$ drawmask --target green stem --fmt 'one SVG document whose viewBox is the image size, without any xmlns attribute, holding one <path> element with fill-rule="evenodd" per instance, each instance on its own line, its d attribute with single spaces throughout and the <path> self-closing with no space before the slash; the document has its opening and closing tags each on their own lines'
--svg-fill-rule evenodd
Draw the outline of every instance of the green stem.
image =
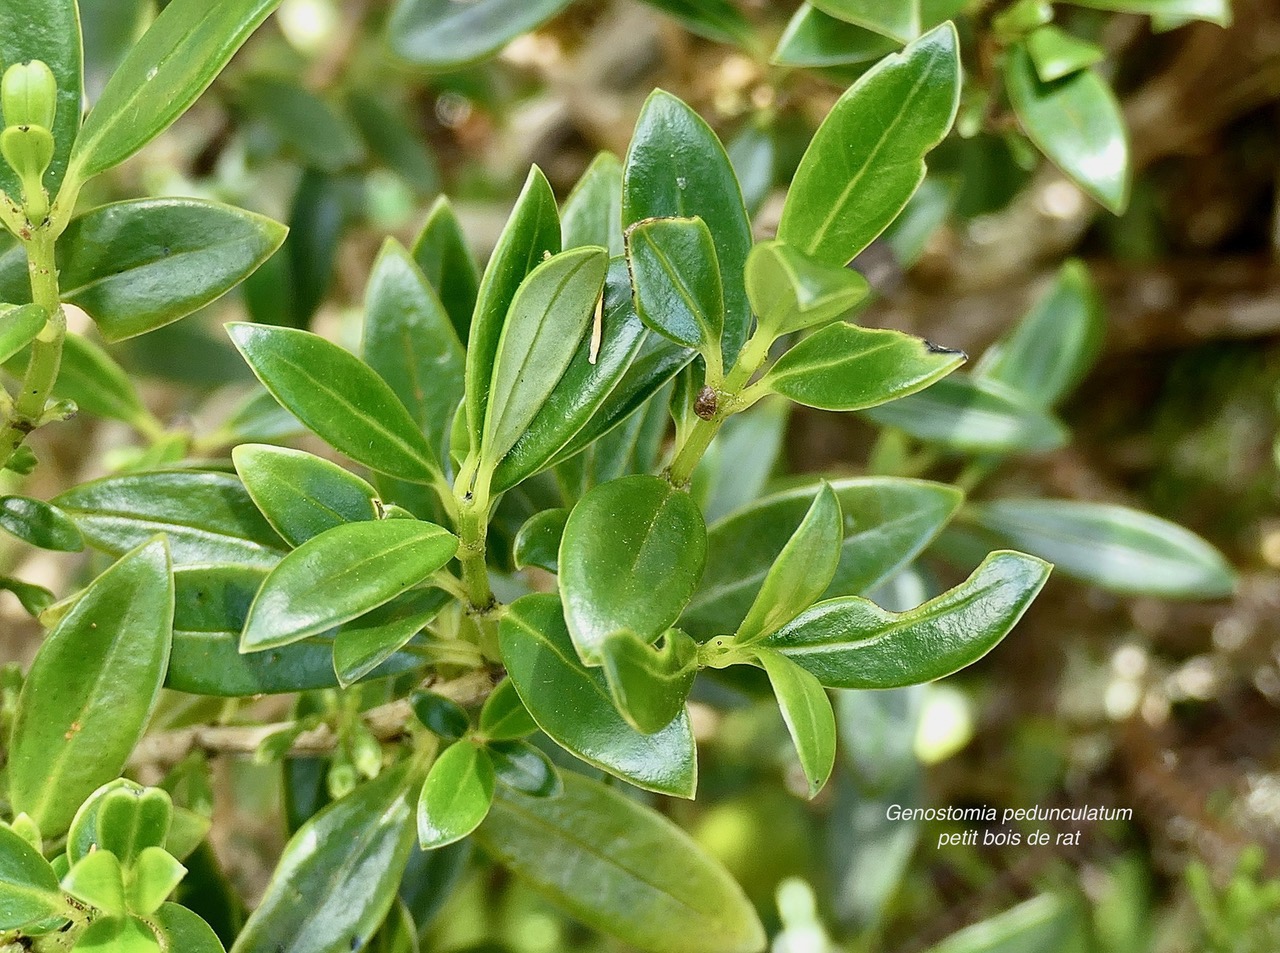
<svg viewBox="0 0 1280 953">
<path fill-rule="evenodd" d="M 482 471 L 476 472 L 472 460 L 461 469 L 456 491 L 461 494 L 457 500 L 457 529 L 460 541 L 457 557 L 462 571 L 461 581 L 474 611 L 484 613 L 493 608 L 495 601 L 489 582 L 487 566 L 485 560 L 490 502 L 489 495 L 490 474 Z M 474 474 L 474 479 L 466 479 L 470 474 Z"/>
</svg>

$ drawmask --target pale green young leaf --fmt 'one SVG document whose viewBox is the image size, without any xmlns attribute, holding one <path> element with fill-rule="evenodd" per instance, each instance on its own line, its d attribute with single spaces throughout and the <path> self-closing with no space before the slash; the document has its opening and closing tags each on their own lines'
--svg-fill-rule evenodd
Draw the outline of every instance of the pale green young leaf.
<svg viewBox="0 0 1280 953">
<path fill-rule="evenodd" d="M 836 751 L 836 723 L 833 709 L 822 685 L 814 675 L 780 653 L 769 649 L 757 648 L 754 654 L 768 676 L 789 733 L 792 739 L 808 784 L 809 797 L 813 798 L 820 792 L 833 770 Z"/>
</svg>

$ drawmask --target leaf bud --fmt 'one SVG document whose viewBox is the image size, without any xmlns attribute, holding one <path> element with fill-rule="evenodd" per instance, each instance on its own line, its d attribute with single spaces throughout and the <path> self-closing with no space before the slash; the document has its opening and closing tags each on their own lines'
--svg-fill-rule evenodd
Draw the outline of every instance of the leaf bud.
<svg viewBox="0 0 1280 953">
<path fill-rule="evenodd" d="M 48 130 L 53 128 L 57 104 L 57 84 L 53 72 L 45 63 L 38 59 L 25 64 L 15 64 L 6 71 L 0 84 L 0 106 L 2 106 L 5 127 L 19 126 L 40 127 Z"/>
</svg>

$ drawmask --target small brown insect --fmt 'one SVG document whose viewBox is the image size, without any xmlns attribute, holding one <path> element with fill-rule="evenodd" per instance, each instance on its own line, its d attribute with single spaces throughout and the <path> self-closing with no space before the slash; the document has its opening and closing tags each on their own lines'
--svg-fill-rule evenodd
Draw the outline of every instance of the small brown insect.
<svg viewBox="0 0 1280 953">
<path fill-rule="evenodd" d="M 715 390 L 709 386 L 704 386 L 698 394 L 694 404 L 694 412 L 700 419 L 710 420 L 715 416 L 718 406 L 718 398 Z"/>
</svg>

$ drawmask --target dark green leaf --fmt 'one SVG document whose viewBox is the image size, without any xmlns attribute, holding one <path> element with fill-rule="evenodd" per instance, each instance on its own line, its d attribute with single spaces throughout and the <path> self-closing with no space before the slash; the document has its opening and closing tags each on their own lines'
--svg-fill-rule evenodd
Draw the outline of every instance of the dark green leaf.
<svg viewBox="0 0 1280 953">
<path fill-rule="evenodd" d="M 831 485 L 840 503 L 844 526 L 842 551 L 834 579 L 824 593 L 827 598 L 868 592 L 915 558 L 950 520 L 964 498 L 958 489 L 938 483 L 887 478 L 837 480 Z M 765 577 L 814 502 L 822 487 L 808 486 L 766 497 L 748 508 L 713 525 L 709 531 L 708 564 L 701 583 L 679 624 L 700 640 L 734 632 L 745 617 Z"/>
<path fill-rule="evenodd" d="M 794 248 L 775 241 L 758 244 L 749 257 L 746 270 L 747 292 L 761 328 L 774 337 L 820 325 L 844 315 L 869 295 L 870 289 L 865 278 L 853 269 L 825 264 L 809 258 Z"/>
<path fill-rule="evenodd" d="M 421 194 L 430 195 L 439 191 L 441 182 L 439 169 L 433 156 L 404 110 L 370 93 L 351 91 L 347 94 L 347 110 L 374 156 L 389 169 L 397 174 L 409 185 Z"/>
<path fill-rule="evenodd" d="M 843 266 L 868 245 L 899 213 L 925 177 L 924 157 L 950 130 L 959 102 L 960 71 L 955 28 L 945 23 L 909 45 L 901 54 L 890 55 L 856 82 L 839 100 L 816 133 L 793 178 L 778 229 L 778 238 L 817 260 Z"/>
<path fill-rule="evenodd" d="M 85 122 L 71 156 L 71 165 L 80 176 L 90 176 L 121 163 L 165 129 L 193 104 L 254 30 L 278 4 L 280 0 L 227 0 L 211 6 L 204 0 L 171 0 L 114 73 Z"/>
<path fill-rule="evenodd" d="M 522 569 L 533 565 L 553 573 L 557 571 L 559 548 L 569 513 L 567 509 L 557 508 L 538 512 L 523 525 L 516 537 L 514 545 L 514 558 L 516 567 Z"/>
<path fill-rule="evenodd" d="M 393 50 L 404 59 L 433 70 L 448 71 L 481 60 L 496 53 L 511 40 L 540 26 L 568 6 L 569 0 L 481 0 L 461 5 L 451 0 L 398 0 L 390 18 L 388 31 Z"/>
<path fill-rule="evenodd" d="M 0 364 L 7 362 L 30 344 L 45 326 L 48 316 L 44 309 L 35 305 L 16 306 L 12 305 L 0 305 Z"/>
<path fill-rule="evenodd" d="M 833 769 L 836 751 L 836 725 L 833 709 L 822 685 L 814 675 L 776 651 L 758 648 L 756 656 L 768 676 L 809 786 L 809 798 L 816 796 L 825 784 Z"/>
<path fill-rule="evenodd" d="M 758 384 L 761 389 L 775 392 L 804 405 L 828 410 L 849 411 L 875 407 L 927 388 L 960 366 L 967 358 L 963 352 L 939 347 L 919 338 L 892 330 L 868 329 L 838 321 L 823 328 L 790 349 L 772 366 Z"/>
<path fill-rule="evenodd" d="M 719 359 L 724 320 L 724 297 L 719 266 L 711 233 L 703 221 L 697 217 L 652 219 L 635 224 L 627 232 L 627 253 L 639 316 L 647 326 L 680 344 L 711 354 L 713 362 Z"/>
<path fill-rule="evenodd" d="M 611 257 L 622 256 L 625 251 L 621 216 L 623 163 L 612 153 L 602 151 L 594 159 L 566 199 L 561 215 L 562 243 L 564 249 L 587 246 L 601 246 L 607 248 Z"/>
<path fill-rule="evenodd" d="M 1026 47 L 1041 82 L 1050 83 L 1101 61 L 1105 56 L 1105 52 L 1101 47 L 1076 37 L 1051 23 L 1040 27 L 1025 38 Z"/>
<path fill-rule="evenodd" d="M 74 522 L 54 505 L 38 500 L 17 496 L 0 496 L 0 528 L 31 545 L 48 550 L 71 552 L 80 551 L 84 546 L 84 541 Z"/>
<path fill-rule="evenodd" d="M 772 117 L 762 113 L 742 128 L 727 145 L 726 149 L 742 191 L 745 206 L 749 215 L 757 214 L 768 198 L 774 185 L 777 172 L 777 160 L 778 146 L 772 126 Z"/>
<path fill-rule="evenodd" d="M 479 729 L 485 739 L 491 741 L 514 740 L 526 737 L 537 730 L 537 726 L 520 699 L 514 683 L 511 679 L 506 679 L 499 684 L 485 701 L 480 714 Z"/>
<path fill-rule="evenodd" d="M 559 587 L 564 603 L 566 621 L 579 655 L 589 664 L 599 664 L 604 641 L 612 634 L 627 629 L 645 642 L 652 642 L 676 621 L 699 582 L 707 556 L 707 540 L 702 515 L 689 495 L 657 477 L 639 475 L 616 480 L 593 489 L 576 504 L 567 522 L 559 554 Z"/>
<path fill-rule="evenodd" d="M 51 919 L 67 911 L 57 876 L 50 865 L 39 852 L 9 826 L 0 824 L 0 930 L 10 931 L 35 922 Z"/>
<path fill-rule="evenodd" d="M 413 846 L 404 876 L 399 888 L 399 897 L 411 913 L 420 931 L 427 927 L 451 897 L 468 871 L 473 841 L 463 840 L 447 847 L 431 851 L 423 851 Z"/>
<path fill-rule="evenodd" d="M 176 566 L 234 562 L 270 569 L 288 548 L 258 511 L 237 477 L 215 472 L 163 471 L 108 477 L 79 485 L 52 501 L 74 521 L 90 546 L 118 556 L 162 532 L 166 536 Z"/>
<path fill-rule="evenodd" d="M 1005 83 L 1012 106 L 1029 138 L 1053 163 L 1086 192 L 1115 214 L 1122 214 L 1128 202 L 1130 167 L 1127 127 L 1114 93 L 1104 80 L 1091 69 L 1084 69 L 1051 83 L 1042 82 L 1027 49 L 1021 45 L 1010 48 L 1005 65 Z"/>
<path fill-rule="evenodd" d="M 995 647 L 1014 626 L 1046 581 L 1051 567 L 1036 557 L 1008 551 L 992 553 L 964 583 L 915 609 L 901 613 L 888 612 L 865 599 L 853 597 L 835 599 L 817 604 L 760 643 L 785 655 L 816 676 L 824 686 L 843 688 L 891 688 L 939 679 L 974 662 Z"/>
<path fill-rule="evenodd" d="M 636 731 L 616 711 L 602 670 L 582 666 L 566 627 L 560 601 L 553 595 L 531 595 L 513 602 L 502 621 L 499 636 L 503 660 L 523 703 L 545 733 L 576 756 L 641 788 L 691 799 L 696 787 L 696 751 L 688 717 L 683 713 L 658 733 L 646 734 Z"/>
<path fill-rule="evenodd" d="M 174 607 L 174 590 L 167 545 L 158 538 L 131 552 L 95 580 L 42 644 L 22 691 L 9 754 L 10 801 L 15 812 L 27 812 L 48 837 L 66 831 L 80 803 L 105 781 L 118 777 L 132 749 L 142 735 L 160 692 L 169 658 Z"/>
<path fill-rule="evenodd" d="M 558 795 L 563 788 L 558 772 L 546 754 L 528 742 L 517 740 L 510 740 L 491 743 L 487 749 L 498 781 L 515 790 L 534 797 L 546 797 Z"/>
<path fill-rule="evenodd" d="M 1008 499 L 990 502 L 965 511 L 965 519 L 995 534 L 998 538 L 1050 561 L 1064 573 L 1115 592 L 1181 598 L 1218 598 L 1232 594 L 1236 584 L 1236 574 L 1221 554 L 1203 538 L 1167 520 L 1125 507 L 1081 501 Z"/>
<path fill-rule="evenodd" d="M 352 946 L 363 947 L 383 920 L 396 897 L 396 889 L 414 842 L 412 787 L 403 767 L 388 771 L 315 815 L 290 839 L 260 905 L 250 917 L 231 950 L 237 953 L 349 953 Z"/>
<path fill-rule="evenodd" d="M 272 526 L 291 546 L 296 547 L 324 531 L 346 523 L 375 519 L 377 515 L 374 502 L 377 492 L 368 483 L 333 463 L 303 451 L 258 444 L 242 444 L 233 450 L 232 457 L 245 489 Z"/>
<path fill-rule="evenodd" d="M 342 626 L 337 633 L 333 646 L 333 665 L 340 684 L 346 687 L 364 678 L 393 656 L 441 612 L 454 597 L 438 588 L 407 592 L 388 603 Z"/>
<path fill-rule="evenodd" d="M 824 67 L 852 65 L 878 60 L 899 48 L 899 44 L 886 36 L 830 16 L 806 2 L 796 11 L 772 55 L 773 62 L 780 65 L 802 67 Z"/>
<path fill-rule="evenodd" d="M 665 632 L 660 646 L 651 645 L 625 630 L 611 634 L 606 639 L 601 653 L 604 673 L 616 707 L 632 727 L 647 734 L 660 731 L 681 714 L 697 673 L 697 644 L 687 635 L 676 628 Z"/>
<path fill-rule="evenodd" d="M 552 798 L 534 798 L 501 790 L 488 817 L 476 834 L 484 849 L 577 918 L 635 947 L 660 953 L 755 953 L 765 947 L 766 937 L 753 908 L 729 874 L 673 823 L 615 790 L 575 774 L 564 775 L 564 792 Z"/>
<path fill-rule="evenodd" d="M 832 16 L 850 23 L 856 24 L 901 42 L 907 42 L 919 35 L 921 27 L 920 0 L 811 0 L 815 6 Z"/>
<path fill-rule="evenodd" d="M 467 341 L 478 292 L 479 273 L 457 218 L 447 198 L 440 196 L 432 207 L 425 223 L 412 248 L 413 258 L 436 293 L 447 312 L 460 341 Z"/>
<path fill-rule="evenodd" d="M 428 483 L 440 473 L 435 455 L 414 420 L 388 384 L 358 358 L 315 334 L 295 329 L 236 323 L 227 326 L 234 342 L 259 379 L 284 407 L 339 451 L 377 471 L 416 482 Z"/>
<path fill-rule="evenodd" d="M 417 806 L 417 826 L 419 845 L 423 850 L 430 850 L 451 844 L 471 834 L 487 815 L 494 798 L 495 778 L 494 766 L 486 748 L 465 740 L 454 743 L 443 751 L 431 767 L 421 791 Z"/>
<path fill-rule="evenodd" d="M 283 144 L 314 167 L 329 171 L 336 171 L 362 161 L 365 156 L 364 146 L 351 120 L 322 99 L 289 78 L 271 75 L 259 75 L 240 79 L 236 87 L 237 100 L 250 112 L 263 119 Z"/>
<path fill-rule="evenodd" d="M 390 601 L 410 586 L 414 586 L 445 565 L 457 550 L 457 538 L 436 525 L 414 520 L 385 520 L 344 524 L 325 531 L 289 553 L 267 577 L 249 613 L 240 644 L 243 652 L 258 651 L 291 643 L 356 618 Z"/>
<path fill-rule="evenodd" d="M 457 741 L 470 731 L 470 721 L 466 713 L 458 704 L 443 696 L 427 691 L 415 691 L 409 700 L 416 718 L 421 724 L 442 739 L 449 742 Z"/>
</svg>

